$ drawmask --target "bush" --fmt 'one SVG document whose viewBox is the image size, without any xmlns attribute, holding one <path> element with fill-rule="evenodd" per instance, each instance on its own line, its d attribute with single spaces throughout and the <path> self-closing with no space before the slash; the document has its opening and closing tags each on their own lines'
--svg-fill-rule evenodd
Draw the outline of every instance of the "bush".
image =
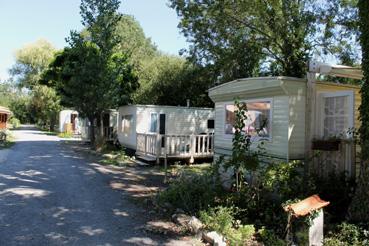
<svg viewBox="0 0 369 246">
<path fill-rule="evenodd" d="M 343 172 L 339 173 L 332 172 L 328 176 L 324 177 L 314 174 L 311 175 L 311 179 L 314 185 L 311 189 L 312 193 L 318 193 L 323 200 L 330 201 L 330 205 L 324 210 L 329 216 L 325 219 L 331 223 L 339 223 L 343 222 L 346 218 L 347 212 L 353 196 L 355 192 L 356 183 L 354 178 L 348 177 L 347 173 Z"/>
<path fill-rule="evenodd" d="M 218 207 L 208 209 L 207 211 L 200 211 L 200 219 L 205 225 L 207 229 L 216 231 L 220 233 L 226 237 L 232 245 L 249 245 L 253 238 L 255 233 L 255 229 L 254 225 L 239 225 L 239 222 L 235 220 L 234 216 L 235 214 L 235 207 L 228 207 L 216 206 Z"/>
<path fill-rule="evenodd" d="M 338 225 L 335 231 L 328 234 L 328 235 L 324 240 L 324 245 L 331 246 L 341 245 L 344 246 L 360 246 L 369 245 L 369 231 L 364 229 L 359 226 L 353 224 L 343 223 L 339 225 Z"/>
<path fill-rule="evenodd" d="M 192 214 L 197 215 L 200 210 L 206 209 L 210 206 L 215 206 L 217 199 L 217 197 L 223 194 L 223 190 L 219 184 L 214 180 L 210 174 L 206 173 L 207 174 L 201 174 L 183 175 L 178 178 L 171 183 L 167 189 L 163 191 L 158 194 L 158 203 L 164 205 L 162 204 L 168 203 L 172 205 L 173 207 L 182 209 L 186 212 Z"/>
<path fill-rule="evenodd" d="M 264 227 L 262 227 L 258 232 L 260 239 L 264 244 L 266 246 L 284 246 L 286 245 L 285 241 L 281 239 L 275 234 L 273 230 L 269 230 Z"/>
<path fill-rule="evenodd" d="M 225 207 L 219 206 L 217 207 L 208 209 L 207 211 L 201 211 L 200 214 L 200 219 L 206 226 L 209 230 L 214 230 L 224 235 L 226 235 L 230 233 L 234 223 L 234 216 L 235 212 L 233 207 Z"/>
<path fill-rule="evenodd" d="M 72 133 L 64 132 L 63 133 L 59 133 L 58 136 L 60 138 L 72 138 L 73 136 L 73 134 Z"/>
<path fill-rule="evenodd" d="M 15 129 L 19 127 L 20 125 L 20 120 L 14 117 L 11 117 L 9 121 L 9 122 L 12 126 L 13 129 Z"/>
</svg>

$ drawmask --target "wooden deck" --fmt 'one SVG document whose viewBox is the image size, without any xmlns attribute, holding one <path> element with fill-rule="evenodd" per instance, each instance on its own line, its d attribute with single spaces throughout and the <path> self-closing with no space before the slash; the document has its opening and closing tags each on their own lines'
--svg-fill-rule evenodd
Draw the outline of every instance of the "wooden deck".
<svg viewBox="0 0 369 246">
<path fill-rule="evenodd" d="M 191 163 L 197 158 L 213 158 L 214 134 L 198 135 L 164 135 L 152 133 L 137 133 L 137 142 L 136 155 L 143 159 L 152 160 L 156 160 L 157 162 L 162 158 L 170 158 L 189 159 Z"/>
</svg>

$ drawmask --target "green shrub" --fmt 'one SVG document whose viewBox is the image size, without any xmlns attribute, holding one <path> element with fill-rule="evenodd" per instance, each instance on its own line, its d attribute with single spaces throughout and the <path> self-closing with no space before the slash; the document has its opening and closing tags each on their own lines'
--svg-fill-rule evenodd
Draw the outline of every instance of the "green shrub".
<svg viewBox="0 0 369 246">
<path fill-rule="evenodd" d="M 59 133 L 58 136 L 60 138 L 72 138 L 73 136 L 73 134 L 72 133 L 62 132 L 64 133 Z"/>
<path fill-rule="evenodd" d="M 330 205 L 325 208 L 325 212 L 328 213 L 326 220 L 332 223 L 340 223 L 346 219 L 347 211 L 352 199 L 354 192 L 356 186 L 355 179 L 350 177 L 344 172 L 339 173 L 331 172 L 328 176 L 322 177 L 313 173 L 310 178 L 314 185 L 310 192 L 318 194 L 323 200 L 330 201 Z"/>
<path fill-rule="evenodd" d="M 207 229 L 216 231 L 221 234 L 224 235 L 231 245 L 248 245 L 253 239 L 255 233 L 255 229 L 254 225 L 238 225 L 238 221 L 235 220 L 234 216 L 236 212 L 234 207 L 230 207 L 216 206 L 218 207 L 208 209 L 207 211 L 200 211 L 200 219 L 205 225 Z"/>
<path fill-rule="evenodd" d="M 200 219 L 205 225 L 209 230 L 213 230 L 218 232 L 224 235 L 226 235 L 230 233 L 234 223 L 234 216 L 235 212 L 233 207 L 227 207 L 219 206 L 217 207 L 208 209 L 207 211 L 201 211 L 200 214 Z"/>
<path fill-rule="evenodd" d="M 181 208 L 186 212 L 192 214 L 197 215 L 200 210 L 206 209 L 210 206 L 215 206 L 217 199 L 217 197 L 223 194 L 223 191 L 221 187 L 212 177 L 209 173 L 202 174 L 183 175 L 171 182 L 171 183 L 167 189 L 159 193 L 157 199 L 158 203 L 162 205 L 166 203 L 170 204 L 175 208 Z"/>
<path fill-rule="evenodd" d="M 369 245 L 369 231 L 365 230 L 359 226 L 358 225 L 350 224 L 344 222 L 344 223 L 341 224 L 337 226 L 336 231 L 334 232 L 329 233 L 327 237 L 324 240 L 324 245 L 333 246 L 333 245 L 352 246 L 360 246 Z"/>
<path fill-rule="evenodd" d="M 260 239 L 264 244 L 266 246 L 284 246 L 286 245 L 285 241 L 281 239 L 275 234 L 273 230 L 269 230 L 264 227 L 262 227 L 258 232 Z"/>
<path fill-rule="evenodd" d="M 254 225 L 241 225 L 236 229 L 232 229 L 226 236 L 226 237 L 230 242 L 233 245 L 252 245 L 252 243 L 250 242 L 254 241 L 255 229 Z"/>
<path fill-rule="evenodd" d="M 14 117 L 11 117 L 9 121 L 9 122 L 12 126 L 13 129 L 15 129 L 19 127 L 20 125 L 20 120 Z"/>
</svg>

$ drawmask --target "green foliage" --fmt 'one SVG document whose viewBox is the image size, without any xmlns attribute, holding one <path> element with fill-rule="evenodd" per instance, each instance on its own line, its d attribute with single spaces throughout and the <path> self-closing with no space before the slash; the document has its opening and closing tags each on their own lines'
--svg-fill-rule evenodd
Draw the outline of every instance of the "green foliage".
<svg viewBox="0 0 369 246">
<path fill-rule="evenodd" d="M 369 204 L 369 126 L 367 123 L 369 120 L 369 24 L 369 1 L 363 0 L 358 0 L 359 20 L 359 28 L 361 33 L 360 38 L 360 42 L 362 46 L 362 65 L 364 77 L 361 89 L 361 104 L 359 109 L 360 111 L 360 119 L 362 123 L 359 131 L 361 150 L 361 162 L 360 175 L 358 181 L 358 185 L 349 212 L 351 220 L 356 221 L 362 221 L 364 222 L 369 221 L 369 206 L 363 206 L 363 204 Z"/>
<path fill-rule="evenodd" d="M 233 225 L 235 221 L 234 216 L 235 212 L 233 207 L 228 207 L 218 206 L 214 208 L 210 208 L 206 211 L 200 211 L 200 220 L 206 225 L 207 229 L 212 230 L 214 230 L 224 235 L 226 235 L 230 233 L 233 227 Z"/>
<path fill-rule="evenodd" d="M 191 44 L 189 51 L 192 60 L 201 64 L 205 63 L 211 65 L 222 82 L 242 77 L 250 77 L 256 73 L 273 74 L 298 77 L 305 77 L 306 61 L 315 54 L 341 54 L 343 49 L 355 52 L 357 44 L 352 37 L 355 36 L 356 10 L 348 1 L 336 0 L 319 2 L 308 0 L 285 0 L 281 1 L 263 0 L 221 0 L 210 1 L 196 0 L 170 0 L 170 6 L 175 9 L 181 20 L 179 26 L 183 34 Z"/>
<path fill-rule="evenodd" d="M 171 182 L 167 189 L 163 191 L 158 194 L 158 200 L 159 204 L 170 203 L 173 207 L 182 209 L 186 212 L 192 214 L 197 214 L 201 210 L 207 209 L 210 206 L 214 206 L 218 198 L 223 195 L 223 191 L 220 185 L 215 182 L 212 177 L 211 173 L 205 173 L 201 174 L 183 175 L 177 179 Z"/>
<path fill-rule="evenodd" d="M 224 166 L 226 168 L 233 168 L 235 175 L 236 190 L 239 191 L 244 178 L 244 174 L 249 174 L 257 169 L 259 165 L 258 152 L 252 151 L 250 147 L 251 147 L 251 136 L 246 133 L 244 129 L 247 118 L 247 107 L 246 103 L 239 102 L 238 100 L 235 100 L 235 120 L 234 127 L 235 131 L 232 142 L 232 155 L 229 161 L 226 162 Z"/>
<path fill-rule="evenodd" d="M 13 100 L 9 106 L 10 110 L 13 112 L 14 116 L 18 119 L 23 123 L 35 123 L 35 111 L 32 106 L 31 102 L 32 98 L 31 96 L 26 94 L 27 95 L 20 95 L 19 97 L 13 98 L 16 100 Z"/>
<path fill-rule="evenodd" d="M 274 230 L 269 230 L 264 227 L 262 227 L 259 231 L 258 229 L 258 234 L 261 240 L 265 246 L 284 246 L 286 245 L 285 241 L 279 238 L 273 231 Z"/>
<path fill-rule="evenodd" d="M 330 205 L 325 208 L 325 213 L 329 216 L 326 216 L 325 220 L 331 223 L 337 223 L 346 220 L 348 208 L 352 200 L 354 193 L 356 185 L 355 178 L 349 177 L 346 172 L 338 173 L 333 172 L 323 177 L 313 173 L 310 176 L 310 182 L 314 185 L 310 185 L 310 189 L 311 193 L 315 193 L 319 195 L 323 200 L 330 201 Z"/>
<path fill-rule="evenodd" d="M 328 234 L 324 240 L 323 245 L 328 246 L 361 246 L 368 245 L 369 243 L 369 231 L 362 228 L 353 224 L 343 223 L 339 225 L 338 225 L 335 232 L 332 232 Z"/>
<path fill-rule="evenodd" d="M 43 76 L 42 83 L 54 87 L 61 96 L 62 104 L 76 109 L 82 117 L 87 117 L 91 123 L 97 121 L 104 110 L 127 104 L 131 101 L 131 94 L 138 86 L 136 77 L 126 55 L 120 52 L 116 52 L 116 47 L 119 42 L 116 32 L 117 24 L 121 17 L 118 13 L 119 1 L 115 0 L 83 0 L 81 3 L 81 9 L 82 23 L 90 35 L 88 38 L 76 32 L 72 32 L 68 40 L 70 47 L 65 48 L 62 52 L 57 55 Z M 93 123 L 90 128 L 91 144 L 95 145 L 95 126 Z"/>
<path fill-rule="evenodd" d="M 200 220 L 205 224 L 206 228 L 212 231 L 216 231 L 220 233 L 226 237 L 230 241 L 231 245 L 247 245 L 247 242 L 251 241 L 255 233 L 255 227 L 252 225 L 237 225 L 237 222 L 234 217 L 235 213 L 235 207 L 228 207 L 218 206 L 214 208 L 210 208 L 206 211 L 200 211 Z"/>
<path fill-rule="evenodd" d="M 9 122 L 12 126 L 13 129 L 17 129 L 20 125 L 20 120 L 16 118 L 14 116 L 10 118 Z"/>
<path fill-rule="evenodd" d="M 31 94 L 32 95 L 31 102 L 31 106 L 35 112 L 34 118 L 35 116 L 37 120 L 36 123 L 44 128 L 48 128 L 51 132 L 55 130 L 55 125 L 57 124 L 57 120 L 58 114 L 62 108 L 60 104 L 60 97 L 56 93 L 55 89 L 42 85 L 34 85 Z"/>
<path fill-rule="evenodd" d="M 10 70 L 10 74 L 15 77 L 20 87 L 26 87 L 30 89 L 37 85 L 41 75 L 44 70 L 46 69 L 53 58 L 56 50 L 48 41 L 44 40 L 39 40 L 34 43 L 28 45 L 20 49 L 16 53 L 16 63 Z"/>
<path fill-rule="evenodd" d="M 60 138 L 65 138 L 66 139 L 74 137 L 73 136 L 73 134 L 68 132 L 61 132 L 63 133 L 59 133 L 57 136 Z"/>
<path fill-rule="evenodd" d="M 173 106 L 181 105 L 186 106 L 186 100 L 189 99 L 192 106 L 212 106 L 213 104 L 209 98 L 206 91 L 212 82 L 206 75 L 206 71 L 198 67 L 191 65 L 182 58 L 176 56 L 164 55 L 159 55 L 149 60 L 144 61 L 141 69 L 138 74 L 140 83 L 140 89 L 135 93 L 134 102 L 138 104 L 174 105 Z"/>
<path fill-rule="evenodd" d="M 142 28 L 138 22 L 133 16 L 123 15 L 118 23 L 117 22 L 116 33 L 119 41 L 116 49 L 121 52 L 128 55 L 130 61 L 134 66 L 138 73 L 141 71 L 143 63 L 154 58 L 158 53 L 156 46 L 152 43 L 151 39 L 146 37 Z"/>
</svg>

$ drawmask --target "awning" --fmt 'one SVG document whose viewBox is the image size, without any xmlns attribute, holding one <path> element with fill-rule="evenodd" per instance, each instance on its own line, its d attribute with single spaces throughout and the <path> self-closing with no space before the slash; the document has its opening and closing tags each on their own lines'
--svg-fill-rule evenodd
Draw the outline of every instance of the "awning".
<svg viewBox="0 0 369 246">
<path fill-rule="evenodd" d="M 309 72 L 318 73 L 318 74 L 334 76 L 339 77 L 356 79 L 361 80 L 363 77 L 363 73 L 360 67 L 353 67 L 341 65 L 332 65 L 313 61 L 309 63 Z"/>
<path fill-rule="evenodd" d="M 11 115 L 12 113 L 9 108 L 8 108 L 1 106 L 0 107 L 0 114 L 4 114 Z"/>
</svg>

